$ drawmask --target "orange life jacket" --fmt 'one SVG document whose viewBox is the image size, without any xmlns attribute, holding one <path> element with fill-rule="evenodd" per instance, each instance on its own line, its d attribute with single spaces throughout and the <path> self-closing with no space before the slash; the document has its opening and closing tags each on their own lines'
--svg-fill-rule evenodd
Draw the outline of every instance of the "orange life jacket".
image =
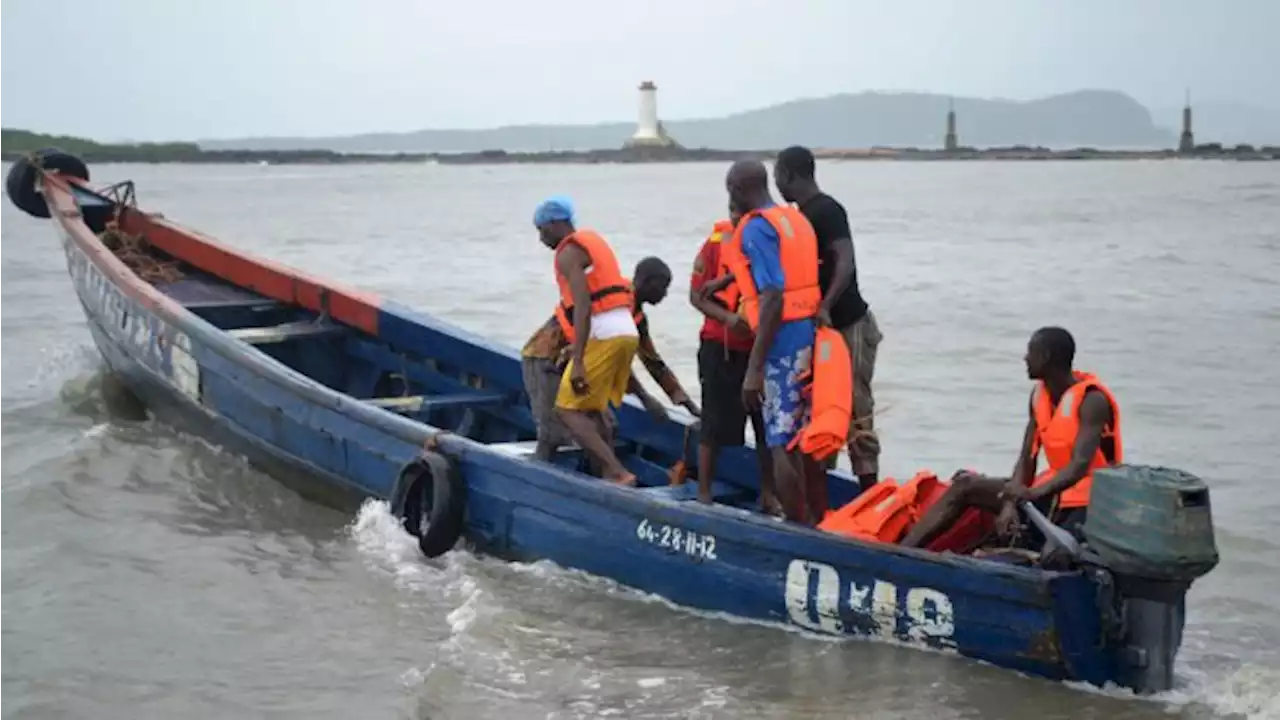
<svg viewBox="0 0 1280 720">
<path fill-rule="evenodd" d="M 784 276 L 782 320 L 786 322 L 816 317 L 821 301 L 818 270 L 818 252 L 816 235 L 810 223 L 800 211 L 790 206 L 775 206 L 760 210 L 754 210 L 744 215 L 738 224 L 731 243 L 722 250 L 726 262 L 733 273 L 740 295 L 740 310 L 753 330 L 759 329 L 759 292 L 755 285 L 748 258 L 742 248 L 742 233 L 747 224 L 756 216 L 762 217 L 773 226 L 778 236 L 780 262 Z"/>
<path fill-rule="evenodd" d="M 1056 472 L 1070 463 L 1080 426 L 1079 411 L 1088 389 L 1095 388 L 1102 392 L 1112 406 L 1112 420 L 1104 429 L 1100 446 L 1090 464 L 1088 474 L 1077 483 L 1063 492 L 1058 499 L 1058 507 L 1064 509 L 1087 507 L 1089 503 L 1093 470 L 1099 467 L 1121 463 L 1123 459 L 1123 448 L 1120 430 L 1120 409 L 1114 395 L 1091 373 L 1075 372 L 1077 382 L 1064 393 L 1055 409 L 1045 384 L 1041 381 L 1034 391 L 1032 406 L 1037 431 L 1033 439 L 1032 456 L 1043 449 L 1048 468 L 1034 479 L 1032 486 L 1036 487 L 1049 481 Z"/>
<path fill-rule="evenodd" d="M 724 249 L 728 247 L 732 240 L 735 232 L 735 227 L 730 220 L 722 220 L 715 223 L 712 233 L 706 241 L 712 244 L 723 244 L 722 250 L 719 254 L 719 266 L 716 273 L 717 279 L 731 272 L 731 269 L 726 261 Z M 724 307 L 732 312 L 738 312 L 740 293 L 735 282 L 713 295 Z"/>
<path fill-rule="evenodd" d="M 810 420 L 793 439 L 790 447 L 795 447 L 819 461 L 825 460 L 845 447 L 848 441 L 854 403 L 853 370 L 850 350 L 842 334 L 831 327 L 821 327 L 817 329 L 810 373 L 812 381 L 803 388 L 811 407 Z"/>
<path fill-rule="evenodd" d="M 590 260 L 590 265 L 586 270 L 586 278 L 591 300 L 590 313 L 594 315 L 622 307 L 635 307 L 634 294 L 630 281 L 622 274 L 616 256 L 606 241 L 598 234 L 590 230 L 578 230 L 562 240 L 556 249 L 555 258 L 570 244 L 576 244 L 586 252 Z M 568 341 L 572 343 L 575 336 L 573 326 L 573 295 L 567 278 L 560 273 L 557 261 L 555 273 L 560 292 L 560 302 L 554 312 L 557 320 Z"/>
<path fill-rule="evenodd" d="M 934 503 L 947 486 L 931 472 L 921 470 L 911 480 L 900 486 L 891 478 L 884 479 L 838 510 L 829 513 L 817 527 L 822 530 L 870 542 L 897 543 L 923 514 L 925 508 Z"/>
<path fill-rule="evenodd" d="M 567 343 L 571 345 L 576 337 L 571 310 L 566 310 L 562 302 L 556 309 L 556 317 Z M 633 301 L 632 310 L 632 318 L 638 329 L 646 317 L 638 301 Z M 634 284 L 628 281 L 628 287 L 634 294 Z"/>
</svg>

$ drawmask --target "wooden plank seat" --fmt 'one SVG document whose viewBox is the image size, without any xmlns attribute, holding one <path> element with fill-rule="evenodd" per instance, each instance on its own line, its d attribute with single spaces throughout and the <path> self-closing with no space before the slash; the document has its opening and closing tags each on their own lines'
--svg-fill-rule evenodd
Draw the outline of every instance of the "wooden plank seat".
<svg viewBox="0 0 1280 720">
<path fill-rule="evenodd" d="M 200 301 L 185 303 L 184 307 L 190 310 L 202 310 L 243 308 L 258 312 L 286 307 L 283 303 L 268 298 L 247 300 L 237 299 Z"/>
<path fill-rule="evenodd" d="M 642 488 L 645 492 L 664 496 L 676 501 L 689 501 L 696 500 L 698 485 L 696 478 L 690 478 L 683 484 L 674 486 L 666 485 Z M 755 496 L 751 490 L 720 481 L 715 481 L 712 485 L 712 496 L 715 501 L 726 504 L 748 500 Z"/>
<path fill-rule="evenodd" d="M 505 404 L 508 398 L 504 393 L 473 392 L 439 395 L 417 395 L 398 397 L 374 398 L 364 400 L 367 404 L 393 411 L 414 414 L 442 408 L 472 408 Z"/>
<path fill-rule="evenodd" d="M 486 444 L 486 448 L 496 451 L 503 454 L 519 458 L 532 458 L 536 450 L 537 440 L 529 440 Z M 634 443 L 624 439 L 615 439 L 613 445 L 616 452 L 622 453 L 634 450 Z M 569 453 L 580 453 L 584 450 L 575 443 L 559 445 L 555 450 L 554 454 Z"/>
<path fill-rule="evenodd" d="M 345 332 L 346 328 L 340 325 L 310 321 L 300 321 L 267 327 L 238 328 L 227 331 L 229 335 L 252 345 L 258 345 L 276 343 L 304 337 L 317 337 L 330 334 L 337 334 Z"/>
</svg>

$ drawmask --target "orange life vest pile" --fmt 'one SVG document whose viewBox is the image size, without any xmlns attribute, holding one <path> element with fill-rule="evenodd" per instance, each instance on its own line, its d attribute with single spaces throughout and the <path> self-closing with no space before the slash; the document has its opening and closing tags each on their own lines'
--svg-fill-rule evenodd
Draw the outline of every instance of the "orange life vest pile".
<svg viewBox="0 0 1280 720">
<path fill-rule="evenodd" d="M 819 529 L 871 542 L 897 543 L 927 509 L 947 488 L 947 484 L 939 480 L 933 472 L 921 471 L 901 486 L 893 478 L 887 478 L 873 486 L 840 509 L 829 513 L 819 525 Z"/>
<path fill-rule="evenodd" d="M 870 542 L 897 544 L 951 486 L 930 471 L 923 470 L 901 486 L 892 478 L 886 478 L 838 510 L 829 513 L 819 525 L 819 529 Z M 994 515 L 971 507 L 957 521 L 952 527 L 935 537 L 926 547 L 931 551 L 971 552 L 994 527 Z"/>
<path fill-rule="evenodd" d="M 1088 389 L 1095 388 L 1104 393 L 1112 407 L 1112 421 L 1103 431 L 1101 446 L 1091 462 L 1089 474 L 1057 497 L 1057 507 L 1064 509 L 1088 506 L 1094 469 L 1123 461 L 1123 446 L 1119 423 L 1119 406 L 1111 392 L 1092 374 L 1076 372 L 1077 383 L 1067 390 L 1055 408 L 1042 381 L 1034 391 L 1032 410 L 1036 427 L 1031 450 L 1033 462 L 1042 449 L 1049 467 L 1035 476 L 1032 487 L 1042 485 L 1069 464 L 1080 427 L 1079 410 Z M 948 488 L 948 484 L 939 480 L 930 472 L 922 471 L 900 488 L 893 479 L 887 478 L 840 509 L 830 513 L 818 527 L 827 531 L 871 542 L 897 543 Z M 994 515 L 976 508 L 968 508 L 952 527 L 935 537 L 927 546 L 928 550 L 970 553 L 994 527 Z"/>
</svg>

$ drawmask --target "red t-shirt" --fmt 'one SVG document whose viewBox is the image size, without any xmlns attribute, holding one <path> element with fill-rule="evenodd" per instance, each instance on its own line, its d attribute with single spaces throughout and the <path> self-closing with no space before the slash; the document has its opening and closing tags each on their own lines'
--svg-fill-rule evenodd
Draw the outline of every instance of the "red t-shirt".
<svg viewBox="0 0 1280 720">
<path fill-rule="evenodd" d="M 720 276 L 720 262 L 721 242 L 704 241 L 694 262 L 691 283 L 691 288 L 695 291 Z M 730 332 L 724 324 L 713 318 L 705 317 L 700 333 L 700 338 L 722 343 L 732 350 L 749 352 L 753 347 L 754 338 L 751 333 Z"/>
</svg>

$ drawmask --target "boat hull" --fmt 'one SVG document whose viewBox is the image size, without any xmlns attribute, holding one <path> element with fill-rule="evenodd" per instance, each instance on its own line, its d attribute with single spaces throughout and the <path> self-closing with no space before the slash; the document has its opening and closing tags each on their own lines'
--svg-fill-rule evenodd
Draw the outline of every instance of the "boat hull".
<svg viewBox="0 0 1280 720">
<path fill-rule="evenodd" d="M 231 448 L 307 496 L 346 508 L 364 498 L 391 498 L 401 469 L 418 458 L 429 439 L 458 466 L 466 491 L 465 536 L 481 550 L 512 559 L 546 559 L 667 598 L 676 604 L 828 634 L 871 637 L 967 656 L 1044 677 L 1103 683 L 1115 676 L 1115 653 L 1106 641 L 1097 601 L 1098 586 L 1084 572 L 1054 573 L 890 546 L 865 544 L 782 523 L 748 511 L 675 499 L 661 489 L 627 490 L 459 437 L 440 436 L 431 426 L 367 407 L 306 377 L 222 332 L 134 277 L 76 218 L 54 213 L 71 278 L 97 345 L 109 367 L 165 421 Z M 511 354 L 477 358 L 477 363 L 519 376 L 518 358 Z M 414 316 L 388 304 L 373 327 Z M 628 406 L 620 420 L 645 432 L 643 414 Z M 680 442 L 670 431 L 661 441 L 669 446 Z M 735 462 L 751 462 L 745 452 Z"/>
</svg>

